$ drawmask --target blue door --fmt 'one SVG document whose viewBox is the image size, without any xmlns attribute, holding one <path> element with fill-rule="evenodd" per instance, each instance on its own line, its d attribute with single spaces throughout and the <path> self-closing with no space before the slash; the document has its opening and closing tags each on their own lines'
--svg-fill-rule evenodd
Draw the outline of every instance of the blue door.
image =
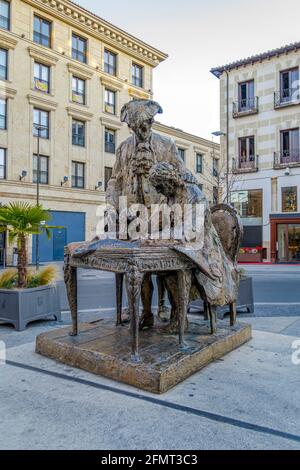
<svg viewBox="0 0 300 470">
<path fill-rule="evenodd" d="M 85 241 L 85 213 L 77 212 L 50 211 L 52 218 L 48 224 L 59 228 L 51 230 L 51 236 L 50 241 L 44 233 L 40 238 L 40 261 L 43 263 L 54 261 L 62 261 L 64 254 L 64 248 L 68 243 Z M 36 252 L 35 248 L 36 244 L 36 236 L 33 236 L 33 246 L 32 244 L 33 251 L 32 262 L 36 263 Z"/>
<path fill-rule="evenodd" d="M 53 260 L 55 261 L 59 261 L 63 259 L 64 257 L 64 247 L 66 246 L 67 242 L 67 229 L 65 228 L 61 228 L 57 229 L 54 229 L 52 234 L 53 242 Z"/>
</svg>

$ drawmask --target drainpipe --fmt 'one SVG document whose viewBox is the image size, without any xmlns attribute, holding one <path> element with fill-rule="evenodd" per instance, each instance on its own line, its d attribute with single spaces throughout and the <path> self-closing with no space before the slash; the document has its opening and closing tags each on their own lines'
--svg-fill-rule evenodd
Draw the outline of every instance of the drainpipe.
<svg viewBox="0 0 300 470">
<path fill-rule="evenodd" d="M 230 200 L 229 195 L 229 173 L 230 169 L 229 152 L 229 74 L 228 70 L 225 70 L 227 78 L 227 106 L 226 127 L 226 201 L 228 205 Z"/>
</svg>

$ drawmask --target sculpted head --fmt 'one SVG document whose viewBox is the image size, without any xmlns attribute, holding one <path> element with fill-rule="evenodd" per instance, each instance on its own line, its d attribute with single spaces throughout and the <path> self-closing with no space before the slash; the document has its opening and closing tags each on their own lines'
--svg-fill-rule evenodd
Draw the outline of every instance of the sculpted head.
<svg viewBox="0 0 300 470">
<path fill-rule="evenodd" d="M 175 195 L 177 190 L 184 185 L 182 178 L 178 170 L 171 164 L 167 162 L 160 162 L 153 166 L 151 170 L 150 169 L 149 180 L 150 184 L 155 188 L 157 192 L 167 197 L 171 197 Z"/>
<path fill-rule="evenodd" d="M 121 111 L 121 121 L 126 122 L 128 126 L 135 134 L 139 142 L 146 142 L 149 138 L 151 134 L 152 125 L 154 121 L 155 114 L 161 114 L 163 111 L 160 105 L 154 101 L 148 100 L 134 100 L 124 105 Z"/>
</svg>

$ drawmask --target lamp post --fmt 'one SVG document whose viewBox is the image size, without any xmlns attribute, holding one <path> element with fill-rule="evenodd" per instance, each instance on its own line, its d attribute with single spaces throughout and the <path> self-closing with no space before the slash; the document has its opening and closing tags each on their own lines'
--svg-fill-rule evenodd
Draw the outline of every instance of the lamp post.
<svg viewBox="0 0 300 470">
<path fill-rule="evenodd" d="M 226 202 L 229 203 L 229 160 L 228 151 L 228 147 L 227 145 L 226 158 Z M 219 137 L 225 137 L 227 134 L 221 131 L 214 131 L 216 132 L 212 132 L 212 136 Z M 214 144 L 213 146 L 213 154 L 214 152 Z"/>
<path fill-rule="evenodd" d="M 40 133 L 44 128 L 45 127 L 40 125 L 36 124 L 35 123 L 35 128 L 37 131 L 37 167 L 36 198 L 36 205 L 39 206 L 40 202 Z M 39 232 L 36 236 L 36 270 L 38 271 L 40 266 L 40 262 L 39 243 Z"/>
</svg>

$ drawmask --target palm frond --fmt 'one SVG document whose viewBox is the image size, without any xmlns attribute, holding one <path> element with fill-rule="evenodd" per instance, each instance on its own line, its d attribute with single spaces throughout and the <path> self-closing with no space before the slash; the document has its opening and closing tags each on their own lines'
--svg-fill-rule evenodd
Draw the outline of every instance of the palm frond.
<svg viewBox="0 0 300 470">
<path fill-rule="evenodd" d="M 0 289 L 12 289 L 15 285 L 17 281 L 17 270 L 15 269 L 9 269 L 0 274 Z"/>
</svg>

